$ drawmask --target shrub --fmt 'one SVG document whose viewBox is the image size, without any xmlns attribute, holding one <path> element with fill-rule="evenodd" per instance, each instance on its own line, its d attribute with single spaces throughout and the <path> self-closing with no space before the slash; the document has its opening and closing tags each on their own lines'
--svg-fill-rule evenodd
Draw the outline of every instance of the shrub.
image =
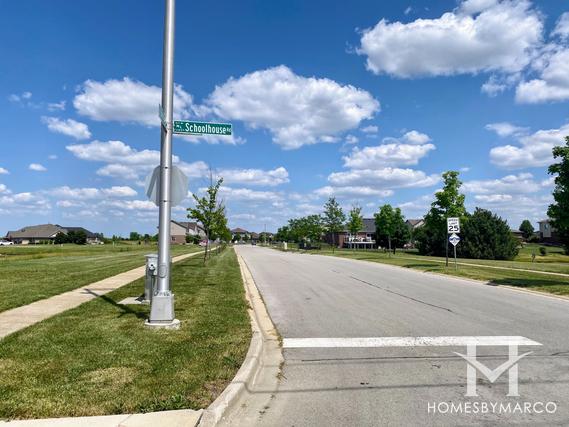
<svg viewBox="0 0 569 427">
<path fill-rule="evenodd" d="M 540 248 L 539 246 L 539 251 L 541 256 L 546 256 L 547 254 L 547 248 L 542 246 Z"/>
<path fill-rule="evenodd" d="M 461 238 L 463 239 L 457 248 L 460 255 L 467 258 L 501 260 L 511 260 L 518 254 L 518 243 L 516 238 L 512 236 L 510 229 L 506 221 L 490 211 L 484 209 L 476 208 L 475 212 L 464 222 Z"/>
</svg>

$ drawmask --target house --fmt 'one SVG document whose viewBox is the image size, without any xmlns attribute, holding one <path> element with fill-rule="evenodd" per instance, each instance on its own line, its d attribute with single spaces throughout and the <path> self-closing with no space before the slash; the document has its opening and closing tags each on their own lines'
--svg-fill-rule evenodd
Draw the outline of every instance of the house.
<svg viewBox="0 0 569 427">
<path fill-rule="evenodd" d="M 85 233 L 87 239 L 87 243 L 92 244 L 97 244 L 101 242 L 102 238 L 102 234 L 92 232 L 82 227 L 64 227 L 57 224 L 44 224 L 40 225 L 27 226 L 19 230 L 13 231 L 9 231 L 6 236 L 6 239 L 18 244 L 29 244 L 52 243 L 58 233 L 68 234 L 70 232 L 81 232 Z"/>
<path fill-rule="evenodd" d="M 344 247 L 349 248 L 376 248 L 376 242 L 375 237 L 376 233 L 375 218 L 362 218 L 363 226 L 361 230 L 356 234 L 352 234 L 346 229 L 340 232 L 334 233 L 326 233 L 324 238 L 325 242 L 331 245 L 335 245 L 340 248 Z"/>
<path fill-rule="evenodd" d="M 170 226 L 171 242 L 177 244 L 186 244 L 186 236 L 195 237 L 202 239 L 206 237 L 206 234 L 202 226 L 195 222 L 190 222 L 176 221 L 172 220 Z"/>
<path fill-rule="evenodd" d="M 248 240 L 250 237 L 251 233 L 250 233 L 246 230 L 238 227 L 230 230 L 232 236 L 232 240 L 234 241 L 240 239 L 244 240 Z"/>
<path fill-rule="evenodd" d="M 538 221 L 539 227 L 539 236 L 541 241 L 554 243 L 558 241 L 558 237 L 555 228 L 551 226 L 550 219 L 546 219 Z"/>
<path fill-rule="evenodd" d="M 409 219 L 405 221 L 407 222 L 406 223 L 409 228 L 411 232 L 416 229 L 422 227 L 424 224 L 424 219 Z"/>
</svg>

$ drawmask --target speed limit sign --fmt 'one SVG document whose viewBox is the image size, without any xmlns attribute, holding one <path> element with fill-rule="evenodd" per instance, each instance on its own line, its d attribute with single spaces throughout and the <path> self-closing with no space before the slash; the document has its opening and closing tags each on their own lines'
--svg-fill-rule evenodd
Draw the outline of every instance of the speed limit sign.
<svg viewBox="0 0 569 427">
<path fill-rule="evenodd" d="M 449 234 L 456 233 L 460 233 L 460 221 L 458 217 L 451 217 L 447 218 L 447 233 Z"/>
</svg>

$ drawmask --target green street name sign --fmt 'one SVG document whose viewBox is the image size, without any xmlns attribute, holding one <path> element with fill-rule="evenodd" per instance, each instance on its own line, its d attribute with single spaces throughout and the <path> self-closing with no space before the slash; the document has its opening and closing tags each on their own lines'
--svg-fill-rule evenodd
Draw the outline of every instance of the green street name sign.
<svg viewBox="0 0 569 427">
<path fill-rule="evenodd" d="M 211 123 L 188 121 L 174 121 L 173 132 L 177 134 L 204 135 L 232 135 L 232 124 L 218 123 Z"/>
</svg>

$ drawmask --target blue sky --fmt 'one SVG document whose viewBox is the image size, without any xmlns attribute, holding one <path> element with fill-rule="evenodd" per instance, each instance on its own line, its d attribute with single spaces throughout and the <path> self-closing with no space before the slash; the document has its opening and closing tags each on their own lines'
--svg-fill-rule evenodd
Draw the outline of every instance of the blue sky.
<svg viewBox="0 0 569 427">
<path fill-rule="evenodd" d="M 408 218 L 422 217 L 440 186 L 439 174 L 448 169 L 460 170 L 469 209 L 479 206 L 499 213 L 516 229 L 522 219 L 541 220 L 551 200 L 552 183 L 546 172 L 553 146 L 561 144 L 569 131 L 569 7 L 565 1 L 494 0 L 390 2 L 354 1 L 349 4 L 314 1 L 177 1 L 175 68 L 176 93 L 175 116 L 234 123 L 234 137 L 209 138 L 174 137 L 175 160 L 190 178 L 190 191 L 199 193 L 207 183 L 208 170 L 225 178 L 223 193 L 232 227 L 274 230 L 292 217 L 319 212 L 327 197 L 334 194 L 346 209 L 358 203 L 369 216 L 385 203 L 401 206 Z M 2 153 L 0 160 L 0 234 L 27 225 L 47 222 L 86 227 L 106 234 L 156 231 L 157 209 L 144 197 L 144 177 L 158 164 L 159 132 L 157 110 L 160 97 L 163 14 L 162 1 L 31 1 L 2 3 L 0 58 L 0 105 Z M 173 218 L 183 220 L 190 198 L 173 210 Z"/>
</svg>

